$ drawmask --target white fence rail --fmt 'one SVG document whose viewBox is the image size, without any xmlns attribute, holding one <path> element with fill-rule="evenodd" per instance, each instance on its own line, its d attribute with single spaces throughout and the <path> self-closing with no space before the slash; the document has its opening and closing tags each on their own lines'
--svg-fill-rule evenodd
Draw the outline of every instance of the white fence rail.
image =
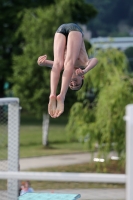
<svg viewBox="0 0 133 200">
<path fill-rule="evenodd" d="M 92 182 L 109 183 L 118 183 L 122 184 L 126 182 L 126 175 L 116 174 L 109 174 L 85 173 L 69 173 L 51 172 L 8 172 L 1 172 L 0 170 L 0 178 L 5 179 L 9 178 L 14 179 L 22 180 L 26 179 L 33 180 L 52 181 L 57 181 L 80 182 Z"/>
</svg>

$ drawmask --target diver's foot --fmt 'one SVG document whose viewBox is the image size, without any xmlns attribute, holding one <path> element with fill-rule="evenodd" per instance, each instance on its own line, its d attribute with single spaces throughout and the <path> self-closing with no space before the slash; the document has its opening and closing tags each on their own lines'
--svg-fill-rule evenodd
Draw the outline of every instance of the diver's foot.
<svg viewBox="0 0 133 200">
<path fill-rule="evenodd" d="M 48 111 L 49 115 L 54 118 L 54 117 L 56 110 L 56 96 L 52 95 L 49 97 Z"/>
<path fill-rule="evenodd" d="M 61 95 L 58 95 L 57 98 L 57 105 L 56 110 L 54 116 L 55 117 L 59 117 L 64 111 L 64 98 L 61 97 Z"/>
</svg>

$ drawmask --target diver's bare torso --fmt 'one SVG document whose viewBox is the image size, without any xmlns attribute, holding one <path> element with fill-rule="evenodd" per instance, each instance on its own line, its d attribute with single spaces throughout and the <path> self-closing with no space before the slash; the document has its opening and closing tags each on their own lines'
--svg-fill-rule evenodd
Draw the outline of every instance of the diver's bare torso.
<svg viewBox="0 0 133 200">
<path fill-rule="evenodd" d="M 89 60 L 85 47 L 84 42 L 82 42 L 82 46 L 80 51 L 78 59 L 77 59 L 74 67 L 75 69 L 82 68 L 82 69 L 87 67 L 87 65 L 89 61 Z"/>
</svg>

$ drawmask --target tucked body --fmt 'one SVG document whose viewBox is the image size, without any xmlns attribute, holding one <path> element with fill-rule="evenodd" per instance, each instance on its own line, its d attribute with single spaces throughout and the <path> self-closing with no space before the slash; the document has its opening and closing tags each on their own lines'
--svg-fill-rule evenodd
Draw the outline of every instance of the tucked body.
<svg viewBox="0 0 133 200">
<path fill-rule="evenodd" d="M 47 59 L 47 55 L 44 55 L 39 57 L 37 62 L 39 66 L 47 66 L 51 68 L 51 79 L 50 86 L 51 90 L 49 99 L 48 111 L 51 117 L 56 118 L 54 117 L 58 117 L 63 113 L 64 109 L 64 102 L 68 87 L 73 90 L 78 90 L 82 87 L 83 83 L 84 75 L 85 74 L 93 68 L 97 63 L 98 62 L 96 58 L 89 59 L 86 51 L 84 42 L 83 38 L 83 34 L 82 30 L 78 25 L 73 23 L 68 23 L 70 24 L 64 24 L 60 26 L 55 34 L 54 41 L 54 61 L 49 60 Z M 60 92 L 57 96 L 56 92 L 58 83 L 59 82 L 60 74 L 63 69 L 61 88 Z"/>
</svg>

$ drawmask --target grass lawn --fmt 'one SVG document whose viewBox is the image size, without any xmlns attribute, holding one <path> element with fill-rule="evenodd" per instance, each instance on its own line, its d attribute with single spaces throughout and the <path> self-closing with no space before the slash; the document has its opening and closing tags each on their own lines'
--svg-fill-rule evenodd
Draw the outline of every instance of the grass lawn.
<svg viewBox="0 0 133 200">
<path fill-rule="evenodd" d="M 50 119 L 50 122 L 48 140 L 49 144 L 47 148 L 42 145 L 42 119 L 36 119 L 32 116 L 27 117 L 29 116 L 22 115 L 20 130 L 20 157 L 31 157 L 42 156 L 51 155 L 64 154 L 68 154 L 82 152 L 87 152 L 87 151 L 82 144 L 77 141 L 78 142 L 68 142 L 67 137 L 67 135 L 65 131 L 65 127 L 67 122 L 67 117 L 63 116 L 65 117 L 54 119 Z"/>
<path fill-rule="evenodd" d="M 114 173 L 121 174 L 125 173 L 125 169 L 124 167 L 120 167 L 119 162 L 121 161 L 113 161 L 111 160 L 106 163 L 94 163 L 96 162 L 79 164 L 64 166 L 52 167 L 44 168 L 40 168 L 32 170 L 30 171 L 43 172 L 71 172 L 90 173 Z M 125 184 L 119 184 L 95 183 L 91 183 L 73 182 L 63 182 L 39 181 L 32 181 L 31 183 L 33 188 L 35 188 L 39 190 L 44 189 L 67 189 L 75 189 L 81 188 L 85 189 L 92 188 L 124 188 L 125 186 Z"/>
<path fill-rule="evenodd" d="M 77 182 L 55 182 L 57 181 L 53 182 L 47 181 L 48 182 L 42 181 L 30 181 L 32 186 L 35 190 L 44 190 L 49 189 L 53 191 L 57 189 L 57 190 L 64 189 L 82 189 L 99 188 L 112 188 L 110 189 L 117 188 L 125 188 L 125 185 L 123 184 L 115 184 L 99 183 L 93 183 Z"/>
<path fill-rule="evenodd" d="M 38 119 L 33 116 L 34 115 L 24 114 L 22 112 L 21 116 L 20 125 L 20 158 L 29 157 L 34 157 L 50 155 L 68 154 L 82 152 L 87 152 L 87 151 L 82 144 L 77 141 L 73 142 L 68 142 L 68 140 L 67 135 L 65 131 L 65 127 L 67 123 L 67 117 L 65 116 L 55 119 L 50 119 L 49 133 L 48 138 L 48 146 L 46 147 L 45 148 L 42 144 L 42 119 Z M 0 149 L 0 160 L 7 159 L 7 134 L 3 135 L 2 133 L 0 140 L 1 140 Z M 6 129 L 5 132 L 6 133 Z"/>
<path fill-rule="evenodd" d="M 73 142 L 71 143 L 67 142 L 67 137 L 64 132 L 64 126 L 62 126 L 50 125 L 49 131 L 49 135 L 48 142 L 49 140 L 49 145 L 47 148 L 43 147 L 42 142 L 42 127 L 38 125 L 27 126 L 23 125 L 20 129 L 20 157 L 29 157 L 44 156 L 49 155 L 64 154 L 71 153 L 84 152 L 86 151 L 83 146 L 83 145 L 78 142 Z"/>
</svg>

